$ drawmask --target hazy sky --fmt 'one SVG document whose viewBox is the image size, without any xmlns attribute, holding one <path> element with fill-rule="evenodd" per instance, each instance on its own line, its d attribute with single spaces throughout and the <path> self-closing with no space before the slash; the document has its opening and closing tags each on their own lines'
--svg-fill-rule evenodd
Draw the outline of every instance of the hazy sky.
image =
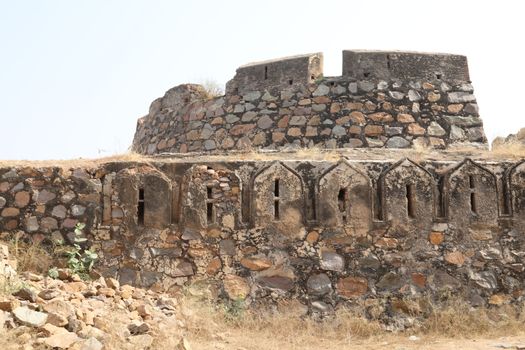
<svg viewBox="0 0 525 350">
<path fill-rule="evenodd" d="M 298 0 L 231 1 L 225 0 L 196 1 L 68 0 L 0 0 L 0 159 L 56 159 L 105 156 L 125 152 L 131 143 L 137 119 L 147 113 L 150 102 L 175 85 L 210 80 L 223 84 L 232 77 L 237 67 L 248 62 L 296 54 L 323 51 L 325 56 L 325 76 L 341 74 L 341 50 L 346 49 L 390 49 L 457 53 L 468 56 L 471 76 L 488 138 L 513 133 L 525 125 L 524 84 L 525 22 L 522 1 L 466 1 L 454 0 L 316 1 Z"/>
</svg>

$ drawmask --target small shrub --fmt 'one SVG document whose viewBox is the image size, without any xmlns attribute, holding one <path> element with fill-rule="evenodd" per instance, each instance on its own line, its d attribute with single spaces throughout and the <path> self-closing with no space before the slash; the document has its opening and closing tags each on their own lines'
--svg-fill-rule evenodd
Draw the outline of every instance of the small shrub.
<svg viewBox="0 0 525 350">
<path fill-rule="evenodd" d="M 244 315 L 245 311 L 245 303 L 244 299 L 240 298 L 234 300 L 228 301 L 225 304 L 224 311 L 225 309 L 225 317 L 226 321 L 238 321 Z"/>
<path fill-rule="evenodd" d="M 75 234 L 73 246 L 64 252 L 67 258 L 67 265 L 73 272 L 78 274 L 84 279 L 89 279 L 89 273 L 92 269 L 94 264 L 98 259 L 98 254 L 91 250 L 82 248 L 80 245 L 87 241 L 83 234 L 83 230 L 85 227 L 85 223 L 78 223 L 75 228 Z M 56 274 L 58 277 L 58 273 L 52 269 L 50 269 L 47 274 L 51 276 Z"/>
<path fill-rule="evenodd" d="M 206 92 L 208 96 L 208 99 L 210 99 L 224 95 L 224 89 L 216 82 L 212 80 L 207 80 L 202 83 L 202 85 Z"/>
</svg>

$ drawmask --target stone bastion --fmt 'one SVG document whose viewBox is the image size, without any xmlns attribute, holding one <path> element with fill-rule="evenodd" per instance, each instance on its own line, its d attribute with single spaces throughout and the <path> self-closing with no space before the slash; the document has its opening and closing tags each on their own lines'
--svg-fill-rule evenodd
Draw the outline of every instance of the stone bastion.
<svg viewBox="0 0 525 350">
<path fill-rule="evenodd" d="M 203 152 L 222 152 L 235 150 L 307 148 L 331 149 L 338 148 L 408 148 L 421 146 L 442 149 L 466 143 L 486 148 L 486 140 L 469 76 L 466 58 L 458 55 L 390 52 L 343 51 L 342 77 L 324 77 L 322 68 L 323 56 L 319 53 L 251 64 L 239 68 L 234 78 L 228 82 L 225 96 L 210 98 L 200 85 L 179 85 L 151 104 L 149 114 L 139 120 L 132 150 L 144 154 Z"/>
<path fill-rule="evenodd" d="M 448 293 L 460 296 L 473 305 L 516 303 L 523 301 L 525 250 L 525 161 L 515 157 L 502 158 L 485 151 L 486 143 L 464 56 L 411 53 L 344 51 L 343 76 L 335 78 L 322 77 L 322 54 L 305 55 L 241 67 L 227 86 L 226 96 L 210 98 L 199 85 L 182 85 L 168 91 L 164 97 L 152 102 L 149 115 L 139 120 L 132 149 L 151 157 L 74 167 L 25 165 L 0 167 L 0 231 L 5 238 L 22 230 L 26 238 L 44 242 L 71 241 L 76 222 L 85 222 L 89 245 L 100 254 L 99 271 L 124 283 L 175 292 L 188 283 L 203 280 L 212 285 L 217 295 L 250 303 L 272 302 L 293 298 L 309 306 L 310 312 L 325 314 L 339 305 L 361 303 L 378 317 L 387 317 L 408 298 L 439 298 Z"/>
</svg>

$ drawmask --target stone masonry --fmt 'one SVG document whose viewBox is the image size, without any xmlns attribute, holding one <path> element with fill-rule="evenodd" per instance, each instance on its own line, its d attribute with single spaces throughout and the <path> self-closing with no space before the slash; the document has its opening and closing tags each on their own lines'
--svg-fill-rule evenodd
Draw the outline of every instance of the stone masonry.
<svg viewBox="0 0 525 350">
<path fill-rule="evenodd" d="M 154 101 L 147 116 L 139 120 L 133 146 L 136 152 L 144 154 L 201 152 L 219 152 L 257 149 L 270 150 L 309 148 L 331 149 L 338 148 L 396 148 L 431 147 L 439 149 L 460 145 L 486 147 L 486 140 L 469 76 L 465 56 L 403 53 L 344 51 L 343 76 L 324 78 L 318 63 L 313 66 L 309 62 L 322 62 L 322 53 L 241 67 L 232 81 L 228 82 L 227 95 L 209 99 L 204 90 L 196 90 L 195 85 L 182 85 L 167 92 L 165 96 Z M 265 68 L 269 79 L 263 79 Z"/>
<path fill-rule="evenodd" d="M 149 115 L 139 120 L 133 146 L 137 152 L 157 156 L 133 162 L 112 162 L 91 168 L 7 167 L 0 169 L 0 230 L 5 236 L 21 230 L 37 241 L 70 240 L 76 222 L 85 222 L 89 243 L 102 257 L 98 269 L 122 282 L 164 291 L 178 290 L 188 282 L 203 279 L 215 285 L 219 294 L 227 298 L 258 302 L 295 298 L 308 305 L 312 312 L 326 313 L 339 305 L 360 300 L 371 310 L 387 313 L 408 298 L 427 296 L 438 298 L 446 292 L 462 296 L 474 306 L 523 301 L 525 261 L 525 160 L 491 158 L 481 151 L 487 144 L 463 56 L 356 52 L 352 71 L 369 73 L 366 80 L 353 76 L 330 78 L 316 76 L 313 83 L 306 74 L 316 69 L 318 54 L 285 60 L 280 72 L 279 60 L 267 65 L 269 79 L 254 79 L 261 67 L 239 71 L 224 96 L 206 100 L 206 92 L 198 85 L 180 85 L 152 103 Z M 292 87 L 283 86 L 295 61 Z M 399 71 L 409 62 L 411 72 Z"/>
</svg>

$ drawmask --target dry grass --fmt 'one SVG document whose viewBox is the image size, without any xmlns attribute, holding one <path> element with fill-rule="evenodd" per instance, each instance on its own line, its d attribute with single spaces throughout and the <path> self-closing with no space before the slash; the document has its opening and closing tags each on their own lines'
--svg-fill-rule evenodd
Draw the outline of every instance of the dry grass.
<svg viewBox="0 0 525 350">
<path fill-rule="evenodd" d="M 211 99 L 225 95 L 224 94 L 224 88 L 214 80 L 208 80 L 210 79 L 203 81 L 201 84 L 205 91 L 208 99 Z"/>
<path fill-rule="evenodd" d="M 409 336 L 414 335 L 430 344 L 434 344 L 446 341 L 455 344 L 464 340 L 465 348 L 473 349 L 480 348 L 480 344 L 468 345 L 468 340 L 494 339 L 498 337 L 519 336 L 525 335 L 525 317 L 510 305 L 506 306 L 474 309 L 459 299 L 450 300 L 439 308 L 435 308 L 426 319 L 422 319 L 419 327 L 396 333 L 389 332 L 377 321 L 365 319 L 363 310 L 356 306 L 352 309 L 342 308 L 336 310 L 335 315 L 320 321 L 304 315 L 303 310 L 295 303 L 282 304 L 276 310 L 262 309 L 246 309 L 235 303 L 228 306 L 219 306 L 205 299 L 186 295 L 182 300 L 183 310 L 187 324 L 187 336 L 197 349 L 251 349 L 255 350 L 272 349 L 343 349 L 354 348 L 365 349 L 390 348 L 388 344 L 405 345 L 409 348 L 427 348 L 409 342 Z"/>
<path fill-rule="evenodd" d="M 17 263 L 17 273 L 28 272 L 32 272 L 47 275 L 48 270 L 53 266 L 57 259 L 54 251 L 54 247 L 49 246 L 45 246 L 41 243 L 32 241 L 28 242 L 20 240 L 18 235 L 15 235 L 13 239 L 7 242 L 10 254 L 12 258 L 16 259 Z"/>
<path fill-rule="evenodd" d="M 521 143 L 515 142 L 517 143 L 508 143 L 504 145 L 495 147 L 489 152 L 493 156 L 499 156 L 505 158 L 525 158 L 525 145 Z"/>
<path fill-rule="evenodd" d="M 89 158 L 83 158 L 64 160 L 0 160 L 0 167 L 24 167 L 28 166 L 35 167 L 60 167 L 65 169 L 82 167 L 87 168 L 95 168 L 105 163 L 118 162 L 148 162 L 154 160 L 154 158 L 132 152 L 121 154 L 100 158 L 91 159 Z"/>
<path fill-rule="evenodd" d="M 467 337 L 484 336 L 491 337 L 511 335 L 523 335 L 525 331 L 525 315 L 516 306 L 506 305 L 497 307 L 483 308 L 473 308 L 460 299 L 452 299 L 443 306 L 438 309 L 433 311 L 429 317 L 425 319 L 419 333 L 433 336 L 460 337 Z"/>
<path fill-rule="evenodd" d="M 252 149 L 246 150 L 231 150 L 227 152 L 215 154 L 197 153 L 171 154 L 164 154 L 157 156 L 148 156 L 130 152 L 123 154 L 94 159 L 86 159 L 82 158 L 66 160 L 0 160 L 0 167 L 60 167 L 66 169 L 81 167 L 88 168 L 96 168 L 106 163 L 117 162 L 141 162 L 145 163 L 159 161 L 165 162 L 208 161 L 258 161 L 291 160 L 329 161 L 335 162 L 345 157 L 352 159 L 367 159 L 373 161 L 389 160 L 394 161 L 407 157 L 415 161 L 448 159 L 460 161 L 466 157 L 477 159 L 492 160 L 496 161 L 504 159 L 509 160 L 515 160 L 525 158 L 525 146 L 518 143 L 512 143 L 489 150 L 480 149 L 461 145 L 456 145 L 446 150 L 437 150 L 420 146 L 408 149 L 377 149 L 365 148 L 343 149 L 323 149 L 319 147 L 304 148 L 282 151 L 268 151 Z"/>
</svg>

